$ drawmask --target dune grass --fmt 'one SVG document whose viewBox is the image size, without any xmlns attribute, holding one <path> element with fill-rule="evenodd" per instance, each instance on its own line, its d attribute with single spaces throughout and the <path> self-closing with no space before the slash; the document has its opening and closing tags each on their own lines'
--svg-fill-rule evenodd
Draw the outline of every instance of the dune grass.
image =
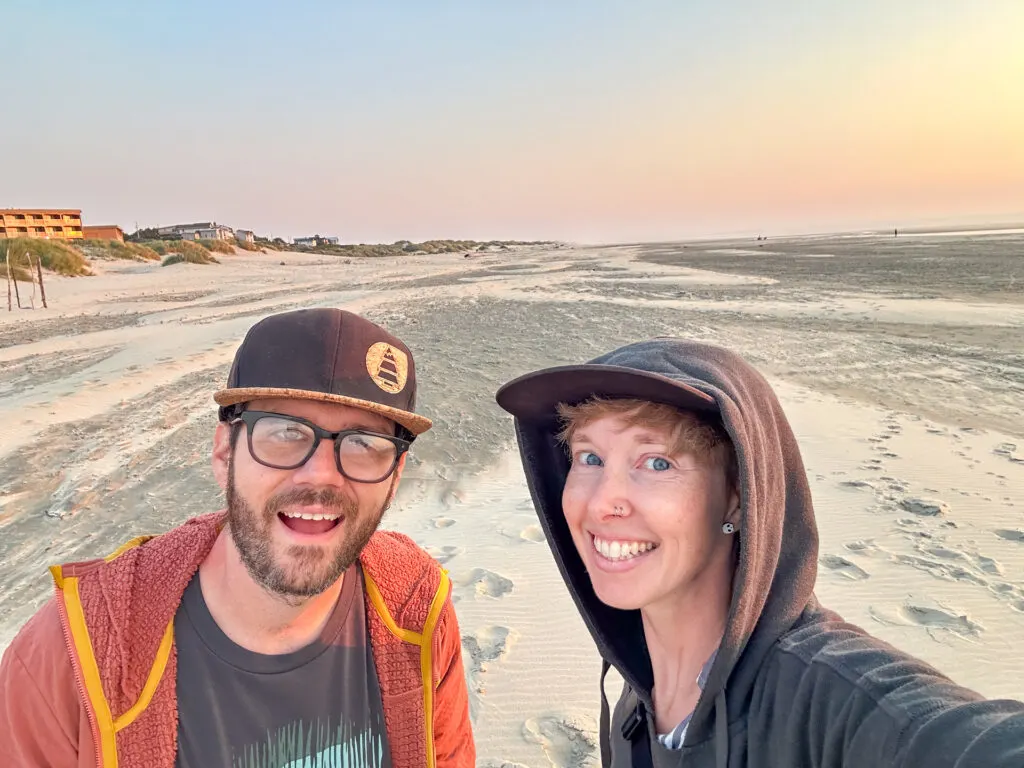
<svg viewBox="0 0 1024 768">
<path fill-rule="evenodd" d="M 170 245 L 171 241 L 157 240 L 148 240 L 142 241 L 139 244 L 152 250 L 162 257 L 166 255 L 170 252 L 168 249 L 168 245 Z"/>
<path fill-rule="evenodd" d="M 142 261 L 160 261 L 160 255 L 151 248 L 137 243 L 129 242 L 124 243 L 114 240 L 98 240 L 91 239 L 78 242 L 78 246 L 89 255 L 95 257 Z"/>
<path fill-rule="evenodd" d="M 259 252 L 262 250 L 258 244 L 249 242 L 236 238 L 234 245 L 242 250 L 250 252 Z"/>
<path fill-rule="evenodd" d="M 29 272 L 27 268 L 13 262 L 9 265 L 10 273 L 10 278 L 16 281 L 23 282 L 35 282 L 36 278 L 35 274 Z M 0 241 L 0 278 L 6 281 L 8 276 L 7 272 L 8 268 L 3 247 L 2 241 Z"/>
<path fill-rule="evenodd" d="M 162 266 L 167 266 L 179 263 L 210 264 L 219 262 L 208 249 L 203 246 L 200 241 L 172 240 L 156 240 L 142 242 L 141 245 L 151 249 L 161 257 L 163 257 Z"/>
<path fill-rule="evenodd" d="M 169 266 L 180 263 L 201 264 L 213 264 L 220 263 L 218 259 L 209 251 L 195 243 L 183 241 L 181 245 L 186 247 L 176 247 L 176 252 L 170 253 L 163 259 L 162 266 Z"/>
<path fill-rule="evenodd" d="M 256 246 L 265 251 L 275 251 L 288 250 L 289 246 L 283 239 L 279 238 L 272 239 L 255 236 Z"/>
<path fill-rule="evenodd" d="M 225 240 L 203 239 L 196 241 L 209 251 L 219 253 L 230 255 L 234 255 L 235 251 L 231 243 Z"/>
<path fill-rule="evenodd" d="M 70 276 L 92 276 L 85 254 L 73 246 L 57 240 L 50 240 L 39 238 L 14 238 L 0 240 L 0 259 L 6 264 L 9 255 L 13 276 L 22 273 L 15 270 L 22 270 L 28 275 L 34 274 L 33 265 L 37 259 L 42 264 L 43 268 L 61 275 Z M 18 279 L 31 279 L 27 276 Z"/>
</svg>

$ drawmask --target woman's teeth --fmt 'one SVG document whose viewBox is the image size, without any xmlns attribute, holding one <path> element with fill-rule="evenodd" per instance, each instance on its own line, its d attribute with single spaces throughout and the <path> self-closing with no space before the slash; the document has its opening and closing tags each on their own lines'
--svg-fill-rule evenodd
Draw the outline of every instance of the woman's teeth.
<svg viewBox="0 0 1024 768">
<path fill-rule="evenodd" d="M 613 540 L 607 540 L 594 536 L 593 541 L 594 549 L 605 558 L 611 560 L 624 560 L 631 559 L 656 548 L 655 544 L 650 542 Z"/>
</svg>

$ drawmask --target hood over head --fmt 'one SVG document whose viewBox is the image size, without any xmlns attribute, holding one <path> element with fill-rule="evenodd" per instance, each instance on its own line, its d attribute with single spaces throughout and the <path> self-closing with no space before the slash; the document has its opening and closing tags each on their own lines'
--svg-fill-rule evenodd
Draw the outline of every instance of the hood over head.
<svg viewBox="0 0 1024 768">
<path fill-rule="evenodd" d="M 818 539 L 809 487 L 796 439 L 774 393 L 764 377 L 738 355 L 720 347 L 673 338 L 658 338 L 627 345 L 580 365 L 551 368 L 521 376 L 503 386 L 495 396 L 499 404 L 513 415 L 522 462 L 534 505 L 562 575 L 604 659 L 615 667 L 651 712 L 653 676 L 639 611 L 624 611 L 607 606 L 598 599 L 574 545 L 561 508 L 561 497 L 570 462 L 566 449 L 555 439 L 560 427 L 555 406 L 560 402 L 578 403 L 592 396 L 639 398 L 674 405 L 682 409 L 718 412 L 736 451 L 741 508 L 738 563 L 724 637 L 688 730 L 687 743 L 695 743 L 715 736 L 715 701 L 724 690 L 730 703 L 742 701 L 753 684 L 761 660 L 776 640 L 794 624 L 811 600 L 817 567 Z"/>
</svg>

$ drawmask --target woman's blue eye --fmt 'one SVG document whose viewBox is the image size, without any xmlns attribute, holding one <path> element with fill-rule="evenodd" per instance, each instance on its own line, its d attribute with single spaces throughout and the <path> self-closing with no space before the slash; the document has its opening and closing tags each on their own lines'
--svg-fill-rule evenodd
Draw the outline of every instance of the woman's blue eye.
<svg viewBox="0 0 1024 768">
<path fill-rule="evenodd" d="M 660 472 L 665 471 L 671 468 L 670 462 L 666 459 L 662 457 L 651 457 L 646 459 L 644 463 L 645 468 L 651 469 Z"/>
<path fill-rule="evenodd" d="M 601 466 L 601 460 L 595 453 L 584 451 L 579 454 L 579 462 L 586 466 Z"/>
</svg>

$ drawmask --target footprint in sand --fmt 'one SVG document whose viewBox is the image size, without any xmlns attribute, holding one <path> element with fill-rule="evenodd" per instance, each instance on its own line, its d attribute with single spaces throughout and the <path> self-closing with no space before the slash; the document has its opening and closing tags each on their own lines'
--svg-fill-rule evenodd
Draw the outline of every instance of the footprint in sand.
<svg viewBox="0 0 1024 768">
<path fill-rule="evenodd" d="M 944 560 L 964 560 L 966 556 L 961 552 L 941 546 L 928 546 L 921 549 L 922 552 Z"/>
<path fill-rule="evenodd" d="M 881 609 L 870 605 L 869 614 L 877 621 L 883 624 L 895 626 L 919 626 L 925 629 L 933 639 L 939 641 L 938 633 L 942 632 L 955 635 L 966 640 L 980 636 L 984 629 L 981 625 L 973 621 L 966 615 L 930 599 L 919 599 L 911 597 L 901 606 L 895 610 Z"/>
<path fill-rule="evenodd" d="M 446 546 L 431 546 L 425 547 L 425 551 L 440 564 L 445 564 L 455 557 L 463 552 L 463 548 L 452 545 Z"/>
<path fill-rule="evenodd" d="M 890 490 L 904 492 L 909 488 L 907 482 L 895 477 L 889 476 L 881 476 L 879 480 L 886 482 Z"/>
<path fill-rule="evenodd" d="M 1002 443 L 993 448 L 993 453 L 1003 456 L 1013 463 L 1019 463 L 1024 464 L 1024 455 L 1020 454 L 1016 444 L 1012 443 Z"/>
<path fill-rule="evenodd" d="M 477 694 L 485 693 L 481 676 L 487 670 L 489 663 L 499 660 L 506 655 L 518 637 L 518 633 L 507 627 L 499 625 L 490 625 L 480 630 L 474 635 L 462 637 L 462 644 L 468 655 L 468 675 Z"/>
<path fill-rule="evenodd" d="M 552 768 L 581 768 L 590 763 L 596 749 L 596 728 L 582 717 L 567 717 L 543 716 L 525 720 L 523 727 L 523 737 L 529 743 L 540 744 Z"/>
<path fill-rule="evenodd" d="M 900 506 L 904 509 L 914 514 L 921 516 L 944 516 L 950 512 L 950 508 L 944 501 L 933 499 L 914 497 L 909 497 L 900 501 Z"/>
<path fill-rule="evenodd" d="M 870 490 L 874 490 L 876 488 L 870 481 L 857 479 L 858 480 L 852 480 L 842 481 L 838 484 L 842 487 L 845 487 Z"/>
<path fill-rule="evenodd" d="M 1018 529 L 1000 529 L 993 532 L 998 536 L 1006 540 L 1017 542 L 1024 543 L 1024 530 Z"/>
<path fill-rule="evenodd" d="M 447 528 L 455 524 L 456 520 L 451 518 L 445 517 L 436 517 L 432 522 L 435 528 L 444 529 L 442 528 Z"/>
<path fill-rule="evenodd" d="M 465 588 L 472 587 L 477 595 L 495 598 L 499 598 L 511 592 L 514 587 L 514 582 L 507 578 L 487 569 L 475 568 L 470 571 L 461 574 L 453 579 L 457 587 Z"/>
<path fill-rule="evenodd" d="M 840 575 L 851 580 L 863 580 L 869 578 L 869 573 L 854 563 L 838 555 L 826 555 L 820 558 L 820 562 L 823 566 Z"/>
<path fill-rule="evenodd" d="M 505 655 L 518 637 L 517 633 L 508 627 L 500 625 L 489 625 L 478 631 L 475 635 L 462 637 L 462 641 L 473 661 L 483 664 L 487 662 L 494 661 Z"/>
<path fill-rule="evenodd" d="M 889 559 L 896 563 L 909 566 L 928 573 L 936 578 L 973 584 L 984 587 L 988 585 L 988 581 L 982 576 L 963 566 L 934 560 L 916 555 L 890 554 Z"/>
<path fill-rule="evenodd" d="M 530 524 L 520 532 L 520 538 L 527 541 L 540 543 L 546 540 L 543 530 L 539 524 Z"/>
<path fill-rule="evenodd" d="M 978 554 L 973 556 L 973 559 L 981 571 L 993 575 L 1002 575 L 1004 571 L 1002 564 L 993 558 Z"/>
<path fill-rule="evenodd" d="M 850 552 L 872 556 L 885 552 L 872 540 L 857 540 L 843 545 Z"/>
</svg>

